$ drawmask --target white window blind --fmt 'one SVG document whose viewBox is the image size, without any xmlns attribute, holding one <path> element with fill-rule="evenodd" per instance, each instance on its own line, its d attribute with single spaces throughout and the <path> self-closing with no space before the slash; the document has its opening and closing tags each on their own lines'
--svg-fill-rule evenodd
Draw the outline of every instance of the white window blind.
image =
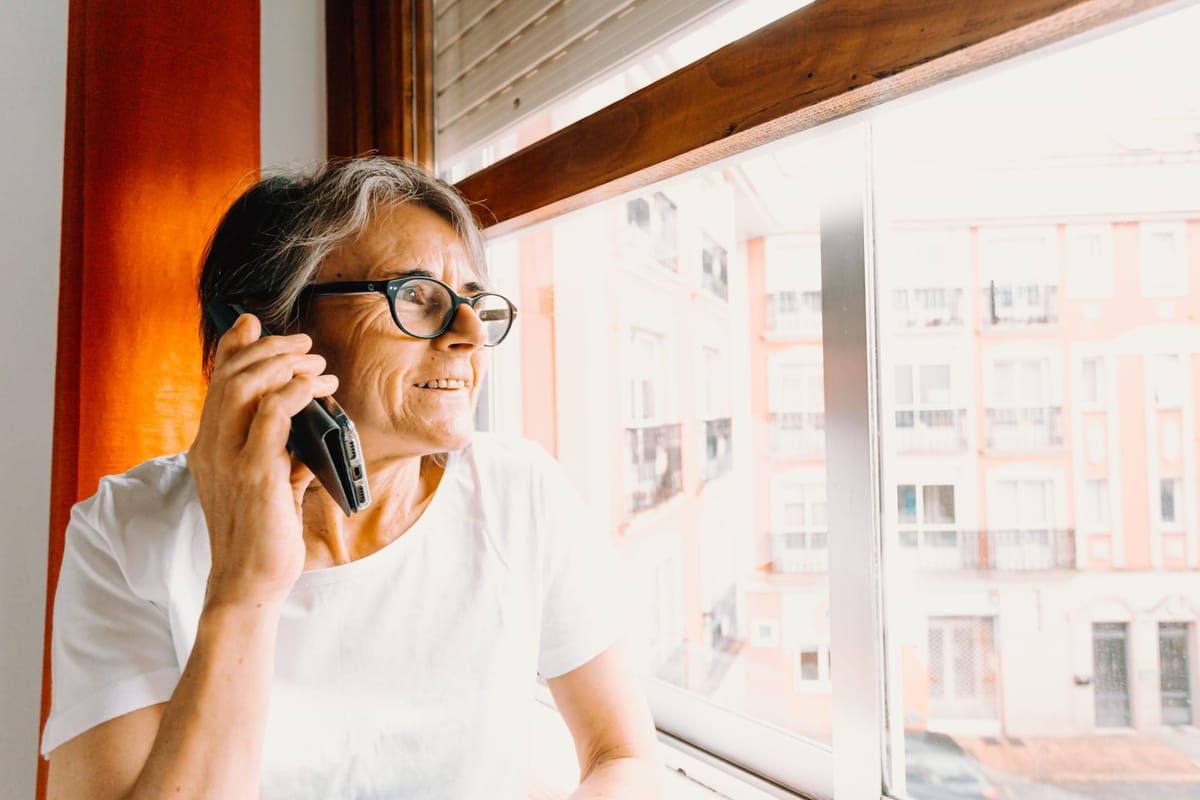
<svg viewBox="0 0 1200 800">
<path fill-rule="evenodd" d="M 434 77 L 438 159 L 449 161 L 585 83 L 609 71 L 640 52 L 680 32 L 709 13 L 731 4 L 731 0 L 616 0 L 607 3 L 588 0 L 435 0 Z"/>
</svg>

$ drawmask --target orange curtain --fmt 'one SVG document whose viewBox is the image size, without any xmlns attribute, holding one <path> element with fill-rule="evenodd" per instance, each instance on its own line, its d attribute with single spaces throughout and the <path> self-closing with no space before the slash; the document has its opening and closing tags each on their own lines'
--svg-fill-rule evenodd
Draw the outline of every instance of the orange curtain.
<svg viewBox="0 0 1200 800">
<path fill-rule="evenodd" d="M 45 652 L 41 724 L 48 714 L 50 691 L 49 646 L 52 607 L 70 505 L 94 493 L 99 477 L 124 470 L 148 458 L 186 449 L 194 434 L 203 395 L 194 287 L 204 243 L 237 184 L 259 166 L 259 2 L 250 0 L 70 0 L 63 208 Z M 38 774 L 38 798 L 45 797 L 46 763 L 41 761 Z"/>
</svg>

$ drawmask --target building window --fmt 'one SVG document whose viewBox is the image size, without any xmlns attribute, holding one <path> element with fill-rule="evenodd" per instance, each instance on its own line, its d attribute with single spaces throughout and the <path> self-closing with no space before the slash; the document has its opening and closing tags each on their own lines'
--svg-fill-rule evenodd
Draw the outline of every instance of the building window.
<svg viewBox="0 0 1200 800">
<path fill-rule="evenodd" d="M 626 217 L 627 229 L 632 232 L 634 242 L 640 247 L 645 248 L 652 259 L 664 267 L 672 271 L 678 272 L 677 239 L 677 209 L 674 203 L 661 192 L 655 192 L 649 197 L 638 197 L 626 202 Z"/>
<path fill-rule="evenodd" d="M 769 432 L 770 452 L 774 457 L 784 459 L 816 459 L 824 457 L 825 429 L 823 367 L 816 363 L 793 363 L 773 359 L 769 364 L 769 388 L 770 428 Z"/>
<path fill-rule="evenodd" d="M 892 309 L 900 328 L 937 328 L 962 326 L 965 316 L 964 290 L 963 283 L 969 273 L 970 262 L 966 234 L 963 230 L 908 232 L 899 237 L 896 269 L 892 278 Z"/>
<path fill-rule="evenodd" d="M 822 304 L 819 239 L 815 236 L 766 236 L 764 244 L 767 332 L 775 336 L 820 339 L 822 326 Z"/>
<path fill-rule="evenodd" d="M 957 525 L 954 486 L 949 484 L 922 485 L 902 484 L 897 487 L 897 510 L 899 522 L 899 540 L 902 547 L 909 549 L 916 555 L 918 567 L 924 569 L 979 569 L 978 555 L 968 547 L 964 548 Z"/>
<path fill-rule="evenodd" d="M 1033 450 L 1062 446 L 1062 406 L 1053 400 L 1049 359 L 1041 358 L 995 360 L 991 367 L 988 406 L 986 410 L 986 435 L 988 448 L 998 450 Z"/>
<path fill-rule="evenodd" d="M 1184 522 L 1181 505 L 1182 501 L 1182 480 L 1178 478 L 1165 478 L 1160 480 L 1159 503 L 1159 519 L 1164 527 L 1181 528 Z"/>
<path fill-rule="evenodd" d="M 1055 483 L 1049 480 L 998 480 L 993 483 L 988 499 L 990 528 L 987 532 L 989 565 L 998 570 L 1028 570 L 1069 569 L 1075 567 L 1075 544 L 1073 530 L 1057 528 L 1054 501 Z"/>
<path fill-rule="evenodd" d="M 1188 275 L 1186 251 L 1184 246 L 1185 230 L 1182 224 L 1158 223 L 1142 223 L 1140 234 L 1141 289 L 1145 297 L 1166 297 L 1183 296 L 1188 293 Z"/>
<path fill-rule="evenodd" d="M 1066 233 L 1066 254 L 1069 289 L 1072 297 L 1083 300 L 1112 298 L 1114 291 L 1114 266 L 1112 244 L 1112 228 L 1107 225 L 1069 226 Z"/>
<path fill-rule="evenodd" d="M 1107 479 L 1087 479 L 1084 483 L 1080 507 L 1080 513 L 1081 527 L 1089 531 L 1098 532 L 1107 532 L 1110 527 L 1110 508 L 1109 487 Z"/>
<path fill-rule="evenodd" d="M 751 645 L 757 647 L 777 647 L 779 643 L 778 623 L 774 620 L 766 619 L 754 619 L 751 624 Z"/>
<path fill-rule="evenodd" d="M 1096 407 L 1104 405 L 1107 388 L 1105 377 L 1104 360 L 1099 357 L 1087 357 L 1081 361 L 1081 402 L 1087 407 Z"/>
<path fill-rule="evenodd" d="M 703 244 L 701 256 L 702 265 L 701 278 L 701 286 L 722 300 L 728 300 L 728 258 L 726 249 L 706 234 L 703 237 Z"/>
<path fill-rule="evenodd" d="M 895 423 L 897 448 L 902 450 L 949 451 L 960 450 L 966 448 L 966 410 L 953 404 L 951 386 L 951 369 L 948 364 L 914 365 L 902 364 L 895 367 Z"/>
<path fill-rule="evenodd" d="M 828 568 L 828 534 L 826 488 L 824 484 L 812 483 L 799 483 L 789 480 L 777 480 L 772 488 L 776 495 L 773 499 L 774 520 L 771 542 L 773 571 L 787 573 L 810 572 L 825 572 Z"/>
<path fill-rule="evenodd" d="M 991 326 L 1057 323 L 1058 272 L 1052 244 L 1052 233 L 1048 231 L 1012 231 L 994 230 L 985 232 L 982 256 L 982 266 L 984 285 L 984 323 Z"/>
<path fill-rule="evenodd" d="M 1179 355 L 1156 355 L 1149 358 L 1149 378 L 1153 402 L 1156 407 L 1179 407 L 1183 404 L 1185 375 Z"/>
</svg>

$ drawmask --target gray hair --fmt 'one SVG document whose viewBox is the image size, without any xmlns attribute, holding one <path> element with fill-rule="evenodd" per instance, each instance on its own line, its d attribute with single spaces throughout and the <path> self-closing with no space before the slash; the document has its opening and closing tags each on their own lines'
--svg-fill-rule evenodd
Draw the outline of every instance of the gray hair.
<svg viewBox="0 0 1200 800">
<path fill-rule="evenodd" d="M 197 290 L 201 306 L 216 295 L 241 304 L 261 317 L 266 327 L 278 333 L 295 331 L 301 319 L 300 301 L 303 290 L 314 281 L 324 260 L 340 245 L 363 233 L 381 209 L 404 203 L 417 203 L 438 214 L 452 226 L 464 244 L 479 282 L 485 282 L 486 265 L 482 235 L 467 204 L 454 187 L 409 162 L 378 155 L 330 161 L 308 173 L 267 173 L 234 201 L 216 229 L 205 253 Z M 200 313 L 205 373 L 210 374 L 219 334 L 205 313 Z"/>
</svg>

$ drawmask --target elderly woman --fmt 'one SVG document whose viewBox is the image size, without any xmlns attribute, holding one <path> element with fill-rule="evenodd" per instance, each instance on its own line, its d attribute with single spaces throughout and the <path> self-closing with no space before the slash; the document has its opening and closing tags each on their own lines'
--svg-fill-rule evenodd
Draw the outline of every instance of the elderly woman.
<svg viewBox="0 0 1200 800">
<path fill-rule="evenodd" d="M 52 712 L 44 732 L 52 798 L 525 798 L 535 672 L 544 676 L 574 738 L 581 768 L 577 798 L 657 797 L 654 732 L 647 709 L 614 644 L 619 632 L 606 538 L 589 525 L 576 495 L 553 460 L 532 443 L 473 432 L 474 411 L 489 348 L 505 339 L 516 313 L 510 302 L 487 291 L 480 234 L 455 190 L 405 162 L 368 158 L 335 163 L 310 176 L 265 178 L 235 202 L 213 236 L 198 285 L 201 304 L 219 294 L 250 309 L 221 337 L 207 320 L 202 331 L 210 381 L 197 437 L 187 454 L 156 459 L 101 482 L 96 495 L 73 508 L 55 608 Z M 334 393 L 359 433 L 374 502 L 349 518 L 287 449 L 291 418 L 314 399 Z"/>
</svg>

